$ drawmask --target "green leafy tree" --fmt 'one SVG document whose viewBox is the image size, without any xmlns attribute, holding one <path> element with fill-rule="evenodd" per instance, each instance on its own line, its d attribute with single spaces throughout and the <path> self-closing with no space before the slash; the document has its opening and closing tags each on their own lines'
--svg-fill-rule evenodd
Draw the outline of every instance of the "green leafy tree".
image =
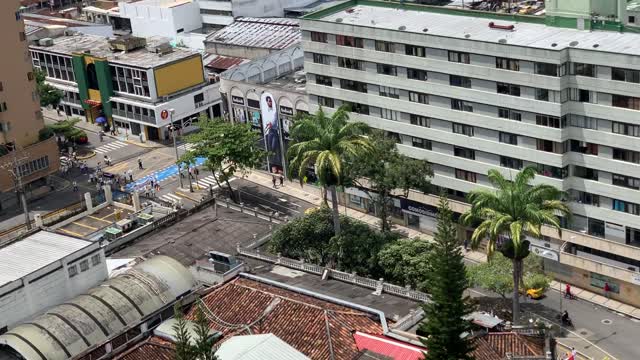
<svg viewBox="0 0 640 360">
<path fill-rule="evenodd" d="M 513 262 L 500 253 L 496 253 L 489 262 L 467 267 L 467 273 L 470 283 L 474 286 L 478 286 L 491 291 L 506 299 L 508 294 L 514 292 L 513 269 Z M 552 279 L 543 272 L 541 258 L 534 256 L 524 258 L 523 265 L 523 283 L 520 290 L 543 288 L 543 291 L 548 290 Z"/>
<path fill-rule="evenodd" d="M 200 131 L 186 137 L 187 142 L 195 145 L 191 151 L 193 156 L 205 157 L 205 166 L 212 174 L 218 186 L 222 183 L 226 185 L 232 199 L 237 202 L 236 196 L 229 182 L 230 178 L 237 172 L 245 173 L 256 167 L 260 166 L 266 155 L 265 151 L 261 150 L 257 145 L 261 138 L 259 134 L 251 129 L 250 124 L 231 123 L 218 119 L 209 119 L 205 117 L 199 120 Z"/>
<path fill-rule="evenodd" d="M 526 167 L 518 173 L 513 181 L 507 179 L 497 170 L 493 169 L 488 172 L 488 177 L 495 190 L 472 190 L 467 197 L 471 207 L 461 218 L 462 222 L 467 225 L 476 227 L 472 235 L 471 244 L 475 249 L 483 240 L 488 239 L 487 251 L 490 258 L 498 247 L 500 252 L 513 262 L 513 322 L 517 323 L 519 319 L 519 292 L 523 261 L 529 254 L 529 243 L 524 236 L 541 237 L 541 228 L 544 224 L 561 232 L 559 215 L 570 216 L 570 210 L 562 200 L 564 193 L 553 186 L 544 184 L 530 185 L 536 174 L 536 169 L 532 167 Z"/>
<path fill-rule="evenodd" d="M 432 301 L 423 305 L 426 321 L 421 324 L 421 331 L 428 336 L 423 342 L 428 350 L 428 359 L 449 360 L 460 360 L 473 359 L 470 354 L 473 348 L 469 337 L 461 337 L 462 334 L 471 330 L 470 322 L 462 319 L 473 311 L 469 297 L 464 294 L 468 287 L 468 283 L 465 273 L 465 268 L 459 242 L 457 238 L 456 226 L 447 199 L 440 199 L 437 230 L 434 239 L 433 247 L 429 254 L 430 271 L 425 274 L 428 289 Z"/>
<path fill-rule="evenodd" d="M 172 329 L 174 333 L 175 341 L 175 360 L 195 360 L 195 354 L 190 333 L 189 334 L 188 322 L 183 315 L 180 302 L 176 302 L 174 306 L 174 317 L 176 321 L 174 324 Z"/>
<path fill-rule="evenodd" d="M 433 175 L 430 164 L 426 161 L 413 158 L 400 154 L 396 147 L 396 141 L 381 131 L 373 131 L 370 137 L 373 148 L 369 156 L 359 157 L 351 160 L 347 170 L 347 174 L 352 183 L 367 193 L 368 197 L 376 203 L 377 214 L 381 221 L 381 231 L 390 231 L 389 210 L 393 205 L 393 196 L 400 196 L 407 197 L 411 189 L 427 192 L 430 187 L 429 177 Z"/>
<path fill-rule="evenodd" d="M 379 263 L 384 270 L 384 278 L 393 283 L 404 286 L 409 285 L 413 288 L 423 291 L 427 291 L 426 275 L 429 271 L 429 254 L 432 248 L 432 244 L 426 241 L 411 239 L 401 239 L 385 246 L 378 255 Z"/>
<path fill-rule="evenodd" d="M 198 301 L 195 309 L 194 320 L 195 325 L 194 329 L 195 335 L 195 343 L 193 348 L 196 355 L 195 360 L 217 360 L 213 347 L 215 340 L 214 338 L 210 336 L 210 331 L 209 322 L 204 312 L 203 306 L 201 301 Z"/>
<path fill-rule="evenodd" d="M 41 70 L 37 69 L 35 70 L 36 78 L 36 88 L 40 101 L 40 105 L 44 107 L 48 106 L 52 106 L 53 108 L 57 108 L 61 101 L 64 95 L 62 91 L 50 85 L 45 82 L 46 78 L 46 74 Z"/>
<path fill-rule="evenodd" d="M 291 134 L 293 140 L 288 152 L 290 163 L 288 176 L 290 179 L 297 176 L 300 180 L 300 184 L 303 185 L 304 174 L 310 166 L 315 166 L 315 171 L 319 181 L 325 192 L 330 191 L 332 196 L 334 230 L 336 235 L 340 235 L 340 218 L 338 210 L 337 186 L 344 185 L 343 178 L 346 158 L 365 158 L 373 149 L 371 142 L 364 135 L 368 130 L 368 126 L 360 122 L 348 122 L 348 108 L 342 106 L 330 116 L 326 116 L 321 107 L 315 115 L 306 117 L 294 124 Z"/>
</svg>

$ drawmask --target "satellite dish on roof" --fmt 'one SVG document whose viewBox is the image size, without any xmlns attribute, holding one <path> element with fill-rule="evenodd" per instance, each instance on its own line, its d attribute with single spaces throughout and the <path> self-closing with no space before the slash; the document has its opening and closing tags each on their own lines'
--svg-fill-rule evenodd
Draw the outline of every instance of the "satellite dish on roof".
<svg viewBox="0 0 640 360">
<path fill-rule="evenodd" d="M 424 28 L 423 27 L 422 32 L 427 32 L 430 30 L 428 28 Z"/>
<path fill-rule="evenodd" d="M 341 18 L 337 18 L 335 21 L 335 22 L 340 23 L 344 20 Z"/>
<path fill-rule="evenodd" d="M 507 43 L 507 39 L 502 38 L 497 41 L 501 44 L 505 44 Z"/>
<path fill-rule="evenodd" d="M 569 43 L 569 46 L 574 47 L 578 45 L 580 43 L 577 41 L 573 41 Z"/>
<path fill-rule="evenodd" d="M 398 30 L 403 31 L 407 30 L 406 29 L 406 26 L 402 25 L 403 26 L 399 26 L 398 29 Z"/>
</svg>

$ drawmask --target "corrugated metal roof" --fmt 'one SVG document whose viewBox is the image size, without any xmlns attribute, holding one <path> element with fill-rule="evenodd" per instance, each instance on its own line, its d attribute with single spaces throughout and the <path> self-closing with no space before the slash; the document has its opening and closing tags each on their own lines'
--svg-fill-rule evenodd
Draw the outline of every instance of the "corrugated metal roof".
<svg viewBox="0 0 640 360">
<path fill-rule="evenodd" d="M 359 351 L 367 350 L 398 360 L 422 360 L 424 357 L 424 352 L 427 350 L 418 347 L 385 337 L 386 336 L 373 335 L 360 332 L 357 332 L 353 335 Z"/>
<path fill-rule="evenodd" d="M 209 68 L 220 69 L 226 70 L 232 67 L 249 61 L 250 60 L 242 58 L 217 55 L 211 59 L 205 66 Z"/>
<path fill-rule="evenodd" d="M 221 360 L 308 360 L 309 358 L 295 349 L 273 334 L 261 334 L 259 335 L 235 336 L 225 341 L 216 352 L 216 356 Z"/>
<path fill-rule="evenodd" d="M 39 269 L 59 260 L 93 244 L 92 242 L 55 233 L 44 231 L 40 231 L 21 240 L 8 245 L 0 249 L 0 286 L 21 278 Z"/>
<path fill-rule="evenodd" d="M 207 37 L 207 42 L 249 47 L 276 49 L 282 49 L 301 41 L 301 32 L 298 20 L 285 18 L 247 18 L 236 19 L 235 22 L 216 32 Z"/>
</svg>

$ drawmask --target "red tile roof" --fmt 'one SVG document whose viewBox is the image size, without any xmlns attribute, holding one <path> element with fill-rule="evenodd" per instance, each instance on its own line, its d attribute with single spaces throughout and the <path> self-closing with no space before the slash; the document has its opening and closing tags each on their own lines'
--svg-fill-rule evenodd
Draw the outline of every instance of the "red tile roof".
<svg viewBox="0 0 640 360">
<path fill-rule="evenodd" d="M 472 354 L 476 360 L 489 360 L 504 359 L 507 352 L 518 356 L 544 356 L 544 349 L 543 340 L 538 341 L 530 337 L 511 332 L 502 332 L 500 333 L 489 333 L 477 339 L 475 344 L 476 348 Z"/>
<path fill-rule="evenodd" d="M 359 351 L 353 336 L 354 331 L 359 331 L 372 334 L 382 334 L 381 321 L 372 314 L 312 297 L 245 278 L 238 278 L 215 289 L 202 298 L 209 311 L 208 316 L 211 328 L 222 333 L 225 338 L 237 335 L 272 333 L 312 359 L 317 360 L 330 359 L 332 351 L 336 360 L 350 360 L 356 357 Z M 193 319 L 193 309 L 186 318 Z"/>
<path fill-rule="evenodd" d="M 423 360 L 426 349 L 398 341 L 384 336 L 367 334 L 359 332 L 357 332 L 353 335 L 359 351 L 367 350 L 383 355 L 395 360 Z"/>
<path fill-rule="evenodd" d="M 157 337 L 151 337 L 146 340 L 138 344 L 114 358 L 114 360 L 174 360 L 175 356 L 174 346 L 171 342 Z"/>
</svg>

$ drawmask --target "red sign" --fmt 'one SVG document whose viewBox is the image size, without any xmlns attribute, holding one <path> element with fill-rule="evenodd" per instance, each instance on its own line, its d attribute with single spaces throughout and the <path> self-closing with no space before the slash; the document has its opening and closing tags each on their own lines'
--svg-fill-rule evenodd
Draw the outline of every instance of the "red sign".
<svg viewBox="0 0 640 360">
<path fill-rule="evenodd" d="M 100 103 L 102 102 L 89 99 L 87 99 L 86 98 L 85 103 L 92 106 L 99 106 L 102 104 Z"/>
<path fill-rule="evenodd" d="M 168 118 L 169 114 L 170 113 L 166 110 L 162 110 L 160 114 L 162 119 L 164 120 Z"/>
</svg>

